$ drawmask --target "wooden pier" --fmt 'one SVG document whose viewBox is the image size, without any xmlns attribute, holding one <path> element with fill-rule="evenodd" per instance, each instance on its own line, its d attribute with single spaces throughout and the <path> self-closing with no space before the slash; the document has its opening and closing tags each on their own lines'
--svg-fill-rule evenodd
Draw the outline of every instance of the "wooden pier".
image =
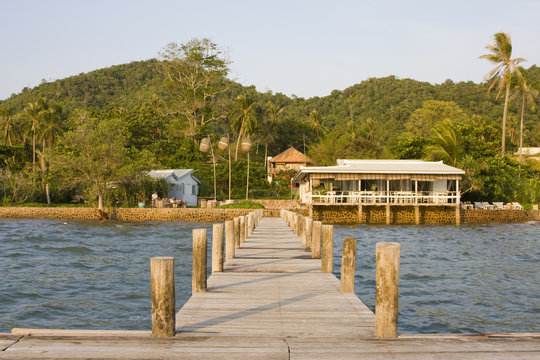
<svg viewBox="0 0 540 360">
<path fill-rule="evenodd" d="M 172 358 L 187 359 L 443 359 L 540 359 L 540 334 L 444 335 L 403 335 L 396 339 L 378 339 L 374 337 L 375 316 L 354 293 L 342 293 L 339 280 L 331 273 L 321 273 L 321 261 L 305 250 L 301 241 L 281 218 L 263 218 L 256 229 L 235 252 L 235 257 L 225 261 L 223 272 L 215 272 L 207 279 L 207 292 L 196 292 L 176 314 L 176 335 L 171 338 L 152 338 L 149 331 L 86 331 L 14 329 L 11 334 L 0 334 L 0 359 L 31 358 L 95 358 L 128 359 Z"/>
</svg>

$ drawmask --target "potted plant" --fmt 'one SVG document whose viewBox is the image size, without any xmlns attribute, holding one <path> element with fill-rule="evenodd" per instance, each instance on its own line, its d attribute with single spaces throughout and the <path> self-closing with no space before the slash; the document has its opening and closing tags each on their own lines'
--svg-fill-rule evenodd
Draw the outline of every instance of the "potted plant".
<svg viewBox="0 0 540 360">
<path fill-rule="evenodd" d="M 140 191 L 137 193 L 137 197 L 138 203 L 139 208 L 145 208 L 146 204 L 146 196 L 144 191 Z"/>
</svg>

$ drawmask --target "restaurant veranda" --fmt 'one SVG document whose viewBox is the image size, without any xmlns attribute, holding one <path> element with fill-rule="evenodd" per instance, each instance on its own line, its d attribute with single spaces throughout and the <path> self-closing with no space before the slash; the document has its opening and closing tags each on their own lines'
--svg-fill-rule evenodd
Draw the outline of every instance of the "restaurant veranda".
<svg viewBox="0 0 540 360">
<path fill-rule="evenodd" d="M 309 205 L 352 205 L 356 204 L 375 205 L 383 205 L 388 204 L 397 205 L 454 206 L 459 207 L 460 201 L 459 182 L 464 174 L 463 170 L 446 165 L 441 162 L 431 162 L 419 160 L 347 160 L 339 159 L 336 166 L 320 167 L 303 167 L 292 181 L 299 184 L 299 196 L 302 203 Z"/>
</svg>

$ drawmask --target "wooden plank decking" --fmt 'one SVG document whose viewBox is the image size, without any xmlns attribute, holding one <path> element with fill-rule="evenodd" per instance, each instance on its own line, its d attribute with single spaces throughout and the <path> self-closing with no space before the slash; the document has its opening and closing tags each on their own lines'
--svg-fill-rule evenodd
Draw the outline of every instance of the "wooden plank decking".
<svg viewBox="0 0 540 360">
<path fill-rule="evenodd" d="M 0 359 L 33 358 L 82 358 L 139 359 L 171 358 L 188 359 L 439 359 L 540 359 L 540 338 L 539 334 L 506 335 L 490 336 L 406 336 L 393 340 L 373 339 L 374 315 L 354 294 L 341 294 L 339 281 L 333 275 L 320 272 L 320 260 L 311 258 L 310 253 L 304 251 L 300 241 L 280 218 L 263 218 L 259 226 L 236 253 L 236 258 L 225 262 L 225 272 L 212 274 L 208 281 L 208 292 L 195 293 L 177 314 L 176 324 L 178 334 L 172 339 L 155 339 L 150 337 L 150 332 L 64 331 L 19 329 L 8 335 L 0 335 Z"/>
</svg>

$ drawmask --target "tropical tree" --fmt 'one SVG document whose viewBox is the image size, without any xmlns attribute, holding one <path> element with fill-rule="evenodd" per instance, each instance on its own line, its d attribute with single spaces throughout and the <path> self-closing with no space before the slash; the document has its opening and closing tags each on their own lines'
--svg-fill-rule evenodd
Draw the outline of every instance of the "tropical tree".
<svg viewBox="0 0 540 360">
<path fill-rule="evenodd" d="M 277 131 L 282 114 L 284 108 L 278 106 L 271 102 L 267 102 L 265 109 L 265 113 L 262 117 L 258 124 L 257 128 L 260 136 L 263 140 L 265 148 L 264 165 L 266 170 L 267 166 L 268 150 L 269 144 L 275 140 L 277 136 Z"/>
<path fill-rule="evenodd" d="M 511 58 L 512 54 L 512 45 L 509 33 L 501 32 L 494 34 L 493 43 L 484 47 L 492 53 L 479 56 L 485 59 L 498 65 L 485 75 L 484 79 L 491 82 L 487 92 L 489 92 L 496 86 L 498 90 L 496 98 L 505 90 L 505 98 L 502 125 L 502 156 L 505 156 L 505 151 L 506 121 L 512 76 L 516 71 L 518 63 L 526 60 L 522 58 Z"/>
<path fill-rule="evenodd" d="M 217 94 L 225 90 L 226 86 L 224 79 L 229 70 L 228 66 L 229 61 L 217 45 L 208 39 L 194 39 L 185 44 L 179 45 L 175 43 L 168 44 L 160 54 L 161 59 L 160 66 L 161 72 L 165 78 L 164 85 L 170 98 L 167 104 L 168 113 L 175 116 L 181 122 L 186 119 L 188 126 L 184 133 L 189 137 L 194 138 L 200 126 L 204 126 L 207 122 L 223 117 L 224 114 L 216 113 L 213 102 Z"/>
<path fill-rule="evenodd" d="M 314 109 L 310 113 L 307 121 L 310 127 L 313 129 L 315 133 L 318 137 L 326 135 L 328 133 L 328 129 L 322 124 L 322 117 L 318 110 Z"/>
<path fill-rule="evenodd" d="M 248 136 L 253 133 L 257 125 L 257 120 L 256 113 L 257 103 L 255 103 L 253 99 L 245 95 L 238 95 L 234 101 L 233 120 L 230 126 L 238 133 L 238 137 L 235 154 L 235 161 L 237 161 L 238 157 L 239 146 L 243 136 Z"/>
<path fill-rule="evenodd" d="M 2 107 L 0 110 L 0 122 L 2 129 L 4 140 L 8 145 L 12 146 L 12 134 L 14 130 L 15 117 L 13 109 L 6 107 Z"/>
<path fill-rule="evenodd" d="M 519 158 L 519 162 L 522 162 L 523 133 L 524 127 L 524 117 L 526 106 L 528 103 L 531 110 L 535 109 L 534 97 L 538 95 L 539 91 L 533 87 L 533 86 L 527 72 L 523 67 L 519 66 L 517 74 L 517 93 L 520 97 L 521 103 L 521 110 L 520 133 Z"/>
<path fill-rule="evenodd" d="M 66 118 L 65 113 L 60 105 L 55 104 L 44 109 L 42 115 L 42 120 L 40 126 L 39 133 L 42 143 L 41 151 L 37 150 L 42 176 L 42 181 L 44 184 L 47 202 L 49 204 L 51 203 L 50 196 L 48 176 L 50 164 L 46 157 L 56 142 L 58 138 L 63 132 L 62 125 Z"/>
<path fill-rule="evenodd" d="M 459 132 L 454 128 L 454 124 L 449 120 L 446 120 L 433 129 L 432 144 L 428 145 L 424 150 L 426 159 L 435 161 L 442 160 L 445 164 L 456 167 L 463 150 L 461 137 Z"/>
<path fill-rule="evenodd" d="M 36 138 L 39 124 L 43 116 L 43 111 L 46 104 L 46 99 L 42 98 L 35 102 L 28 103 L 27 107 L 22 111 L 21 117 L 25 122 L 25 134 L 31 133 L 32 137 L 32 172 L 35 173 L 36 151 Z"/>
<path fill-rule="evenodd" d="M 144 150 L 139 152 L 133 149 L 127 148 L 129 134 L 124 124 L 116 118 L 109 117 L 105 114 L 87 119 L 74 130 L 67 132 L 58 143 L 57 150 L 53 160 L 59 174 L 63 176 L 67 182 L 84 185 L 93 195 L 98 197 L 98 209 L 103 209 L 103 199 L 109 189 L 113 188 L 116 184 L 132 180 L 143 174 L 143 170 L 149 169 L 155 161 L 148 151 Z"/>
</svg>

